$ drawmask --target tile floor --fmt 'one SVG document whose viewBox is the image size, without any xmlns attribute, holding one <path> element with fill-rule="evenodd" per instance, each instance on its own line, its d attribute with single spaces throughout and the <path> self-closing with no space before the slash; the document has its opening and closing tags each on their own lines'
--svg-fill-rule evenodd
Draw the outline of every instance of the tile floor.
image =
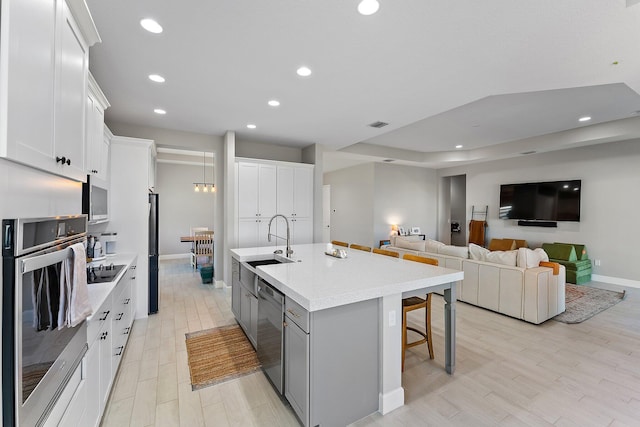
<svg viewBox="0 0 640 427">
<path fill-rule="evenodd" d="M 569 325 L 550 320 L 540 325 L 533 325 L 463 303 L 457 304 L 457 371 L 452 377 L 443 370 L 443 305 L 441 297 L 436 296 L 433 305 L 433 325 L 435 360 L 428 360 L 425 347 L 419 346 L 409 351 L 403 376 L 406 405 L 383 417 L 377 413 L 355 423 L 356 426 L 620 426 L 640 426 L 640 289 L 629 289 L 625 301 L 581 324 Z M 103 419 L 102 426 L 299 426 L 290 408 L 280 400 L 262 373 L 258 373 L 193 392 L 190 387 L 184 333 L 233 323 L 230 307 L 230 291 L 202 285 L 199 277 L 186 262 L 163 261 L 160 267 L 160 313 L 136 322 Z M 409 321 L 420 322 L 420 314 L 416 313 Z M 617 288 L 607 284 L 591 284 L 600 287 Z"/>
</svg>

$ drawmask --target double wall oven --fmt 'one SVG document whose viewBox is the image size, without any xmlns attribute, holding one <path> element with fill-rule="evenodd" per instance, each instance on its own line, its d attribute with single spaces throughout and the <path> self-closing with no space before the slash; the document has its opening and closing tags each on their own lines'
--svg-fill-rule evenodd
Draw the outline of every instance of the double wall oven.
<svg viewBox="0 0 640 427">
<path fill-rule="evenodd" d="M 73 257 L 71 245 L 86 242 L 87 222 L 86 214 L 76 216 L 33 219 L 6 219 L 2 221 L 2 396 L 3 426 L 39 426 L 44 424 L 66 386 L 74 386 L 69 382 L 80 365 L 87 348 L 87 327 L 85 321 L 75 327 L 58 327 L 60 273 L 62 262 Z"/>
</svg>

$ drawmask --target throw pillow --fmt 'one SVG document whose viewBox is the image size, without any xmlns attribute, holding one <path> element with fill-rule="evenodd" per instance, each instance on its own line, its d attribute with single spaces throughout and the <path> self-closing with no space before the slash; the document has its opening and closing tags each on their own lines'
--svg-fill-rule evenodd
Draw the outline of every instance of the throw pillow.
<svg viewBox="0 0 640 427">
<path fill-rule="evenodd" d="M 516 244 L 515 240 L 511 239 L 491 239 L 488 249 L 491 251 L 505 251 L 512 250 L 516 249 Z"/>
<path fill-rule="evenodd" d="M 445 245 L 444 243 L 430 239 L 427 239 L 425 243 L 425 251 L 428 252 L 436 254 L 438 253 L 438 248 Z"/>
<path fill-rule="evenodd" d="M 535 251 L 534 252 L 538 253 L 539 258 L 540 256 L 540 261 L 549 262 L 549 257 L 547 253 L 541 248 L 537 248 L 533 250 Z"/>
<path fill-rule="evenodd" d="M 493 251 L 488 253 L 486 257 L 486 262 L 489 262 L 503 265 L 512 266 L 517 266 L 517 256 L 518 250 L 512 250 L 510 251 Z"/>
<path fill-rule="evenodd" d="M 517 266 L 523 268 L 531 268 L 538 267 L 541 260 L 539 253 L 533 250 L 526 248 L 519 248 L 517 251 Z"/>
<path fill-rule="evenodd" d="M 490 251 L 487 249 L 483 247 L 473 243 L 469 243 L 469 254 L 471 259 L 474 260 L 480 261 L 484 261 L 486 260 L 486 256 Z"/>
<path fill-rule="evenodd" d="M 438 254 L 447 255 L 466 259 L 469 258 L 469 251 L 467 247 L 461 247 L 450 245 L 443 245 L 438 247 Z"/>
<path fill-rule="evenodd" d="M 416 251 L 425 251 L 425 241 L 410 241 L 406 239 L 402 238 L 397 238 L 396 241 L 396 247 L 401 248 L 408 249 Z"/>
</svg>

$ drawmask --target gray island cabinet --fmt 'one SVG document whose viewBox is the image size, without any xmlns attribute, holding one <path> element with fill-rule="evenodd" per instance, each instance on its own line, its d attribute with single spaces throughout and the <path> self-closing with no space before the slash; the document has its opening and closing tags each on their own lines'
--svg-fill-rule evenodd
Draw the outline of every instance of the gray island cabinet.
<svg viewBox="0 0 640 427">
<path fill-rule="evenodd" d="M 252 287 L 257 294 L 258 281 L 245 272 L 246 262 L 273 259 L 283 262 L 253 267 L 249 270 L 284 296 L 282 339 L 283 353 L 283 393 L 304 426 L 345 426 L 377 411 L 384 415 L 404 404 L 404 392 L 401 382 L 401 330 L 402 298 L 442 290 L 445 298 L 445 368 L 451 375 L 455 368 L 455 283 L 463 278 L 463 272 L 347 249 L 347 259 L 338 259 L 325 255 L 325 244 L 293 245 L 294 254 L 287 258 L 273 253 L 276 247 L 241 248 L 232 250 L 232 311 L 254 345 L 257 336 L 251 336 L 252 309 L 243 312 L 243 297 Z M 255 319 L 260 329 L 260 320 L 257 313 Z"/>
</svg>

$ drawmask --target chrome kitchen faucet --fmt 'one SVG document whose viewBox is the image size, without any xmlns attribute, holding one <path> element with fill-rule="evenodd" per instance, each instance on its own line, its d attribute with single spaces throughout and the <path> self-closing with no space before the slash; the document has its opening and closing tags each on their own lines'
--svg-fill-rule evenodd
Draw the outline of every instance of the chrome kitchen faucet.
<svg viewBox="0 0 640 427">
<path fill-rule="evenodd" d="M 268 241 L 271 242 L 271 236 L 285 240 L 286 240 L 286 256 L 289 257 L 293 252 L 290 246 L 290 229 L 288 219 L 284 215 L 280 214 L 275 214 L 277 215 L 272 216 L 269 222 L 268 229 Z M 286 221 L 287 230 L 286 239 L 280 236 L 273 234 L 269 231 L 271 230 L 271 225 L 273 221 L 276 217 L 281 217 Z"/>
</svg>

